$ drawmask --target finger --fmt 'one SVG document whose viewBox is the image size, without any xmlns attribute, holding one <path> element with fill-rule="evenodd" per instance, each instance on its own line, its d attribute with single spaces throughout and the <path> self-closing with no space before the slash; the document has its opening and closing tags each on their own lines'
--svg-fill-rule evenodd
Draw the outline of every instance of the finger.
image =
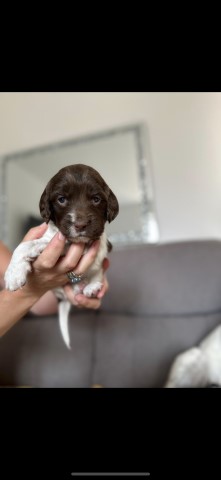
<svg viewBox="0 0 221 480">
<path fill-rule="evenodd" d="M 95 309 L 95 310 L 99 308 L 101 304 L 101 300 L 97 298 L 89 298 L 82 294 L 76 294 L 75 297 L 76 306 L 81 307 L 93 309 Z"/>
<path fill-rule="evenodd" d="M 75 270 L 79 262 L 82 257 L 84 251 L 85 245 L 81 243 L 76 243 L 78 244 L 72 244 L 69 248 L 66 255 L 62 257 L 58 266 L 58 271 L 63 272 L 61 273 L 66 273 L 70 271 Z"/>
<path fill-rule="evenodd" d="M 34 266 L 38 268 L 39 269 L 43 268 L 44 269 L 49 269 L 55 266 L 64 249 L 66 238 L 59 232 L 54 236 L 34 263 Z"/>
<path fill-rule="evenodd" d="M 103 284 L 103 285 L 100 291 L 98 292 L 97 297 L 99 299 L 103 298 L 104 294 L 105 295 L 109 288 L 109 284 L 106 277 L 104 275 Z"/>
<path fill-rule="evenodd" d="M 100 245 L 100 240 L 96 240 L 91 246 L 87 252 L 81 258 L 77 266 L 75 266 L 74 271 L 74 273 L 80 275 L 86 272 L 88 272 L 87 271 L 93 263 L 97 255 Z"/>
<path fill-rule="evenodd" d="M 69 284 L 68 284 L 63 287 L 68 300 L 74 305 L 77 306 L 78 304 L 77 300 L 75 299 L 76 295 L 74 291 L 72 286 Z"/>
<path fill-rule="evenodd" d="M 81 307 L 96 309 L 100 307 L 101 302 L 99 299 L 95 298 L 89 298 L 82 294 L 76 294 L 73 290 L 72 286 L 70 285 L 65 285 L 64 287 L 65 293 L 68 299 L 72 304 L 76 306 Z"/>
<path fill-rule="evenodd" d="M 22 241 L 26 241 L 33 240 L 40 238 L 41 238 L 46 231 L 48 227 L 48 226 L 45 222 L 40 225 L 36 227 L 31 228 L 24 237 Z"/>
</svg>

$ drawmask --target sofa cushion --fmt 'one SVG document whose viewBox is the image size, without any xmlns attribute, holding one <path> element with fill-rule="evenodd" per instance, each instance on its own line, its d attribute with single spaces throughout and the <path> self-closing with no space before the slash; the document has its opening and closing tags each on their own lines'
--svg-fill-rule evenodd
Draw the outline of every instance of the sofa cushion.
<svg viewBox="0 0 221 480">
<path fill-rule="evenodd" d="M 113 315 L 103 311 L 97 318 L 95 351 L 92 382 L 106 387 L 151 388 L 164 386 L 170 367 L 176 355 L 200 342 L 213 328 L 221 322 L 221 312 L 213 315 L 195 316 L 175 316 L 171 317 L 155 316 L 143 317 L 145 316 Z"/>
<path fill-rule="evenodd" d="M 59 327 L 57 316 L 39 317 L 26 317 L 17 324 L 0 339 L 0 385 L 28 385 L 34 387 L 86 387 L 91 385 L 91 375 L 93 352 L 94 325 L 96 313 L 91 311 L 83 312 L 78 312 L 70 316 L 69 322 L 71 343 L 72 349 L 68 350 L 62 338 Z"/>
<path fill-rule="evenodd" d="M 118 250 L 113 250 L 110 255 L 110 267 L 107 273 L 110 285 L 109 291 L 103 300 L 103 306 L 109 312 L 145 315 L 187 315 L 215 312 L 221 310 L 221 242 L 213 240 L 209 241 L 191 241 L 154 245 L 146 245 Z"/>
<path fill-rule="evenodd" d="M 38 388 L 45 387 L 91 387 L 95 385 L 106 387 L 150 388 L 163 386 L 175 356 L 182 351 L 193 346 L 203 339 L 213 328 L 221 322 L 221 312 L 217 314 L 200 316 L 139 316 L 112 314 L 101 310 L 96 312 L 82 311 L 76 310 L 70 317 L 69 325 L 72 350 L 67 349 L 60 334 L 57 317 L 27 317 L 22 320 L 0 339 L 0 385 L 25 385 Z"/>
<path fill-rule="evenodd" d="M 110 256 L 110 266 L 108 273 L 110 288 L 102 303 L 102 309 L 98 311 L 82 310 L 74 309 L 69 322 L 72 351 L 67 349 L 60 334 L 57 315 L 45 317 L 27 317 L 22 320 L 0 339 L 0 385 L 27 385 L 35 387 L 90 387 L 97 384 L 106 387 L 160 387 L 164 385 L 170 367 L 176 355 L 200 342 L 221 320 L 221 241 L 207 241 L 183 242 L 160 245 L 146 245 L 113 251 Z"/>
</svg>

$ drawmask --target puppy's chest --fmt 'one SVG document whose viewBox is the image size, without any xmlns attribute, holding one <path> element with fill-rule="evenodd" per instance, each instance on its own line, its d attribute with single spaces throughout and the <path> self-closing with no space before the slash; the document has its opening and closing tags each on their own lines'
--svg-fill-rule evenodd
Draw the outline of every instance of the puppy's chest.
<svg viewBox="0 0 221 480">
<path fill-rule="evenodd" d="M 102 269 L 102 264 L 105 257 L 107 257 L 108 253 L 107 240 L 106 233 L 104 232 L 101 237 L 100 240 L 100 246 L 96 257 L 93 263 L 89 269 L 88 269 L 87 273 L 88 279 L 91 275 L 92 277 L 97 272 Z M 85 252 L 86 253 L 87 249 Z"/>
<path fill-rule="evenodd" d="M 95 275 L 101 271 L 102 271 L 102 264 L 105 257 L 107 257 L 108 253 L 108 246 L 107 237 L 105 232 L 104 231 L 100 238 L 100 246 L 98 252 L 94 261 L 90 268 L 85 272 L 81 272 L 86 275 L 88 281 L 90 282 Z M 58 228 L 54 225 L 54 223 L 50 221 L 48 229 L 44 237 L 49 242 L 54 235 L 58 232 Z M 65 256 L 67 252 L 70 247 L 71 243 L 67 242 L 64 249 L 63 254 Z M 83 255 L 87 253 L 89 247 L 85 246 L 84 254 Z"/>
</svg>

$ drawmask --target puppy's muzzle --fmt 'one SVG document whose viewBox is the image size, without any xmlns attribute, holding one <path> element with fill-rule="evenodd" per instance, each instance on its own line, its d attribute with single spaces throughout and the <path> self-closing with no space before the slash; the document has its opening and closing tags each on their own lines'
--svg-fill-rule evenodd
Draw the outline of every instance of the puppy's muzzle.
<svg viewBox="0 0 221 480">
<path fill-rule="evenodd" d="M 89 224 L 91 222 L 87 222 L 86 220 L 84 221 L 77 221 L 73 223 L 73 225 L 75 229 L 77 232 L 81 232 L 85 230 Z"/>
</svg>

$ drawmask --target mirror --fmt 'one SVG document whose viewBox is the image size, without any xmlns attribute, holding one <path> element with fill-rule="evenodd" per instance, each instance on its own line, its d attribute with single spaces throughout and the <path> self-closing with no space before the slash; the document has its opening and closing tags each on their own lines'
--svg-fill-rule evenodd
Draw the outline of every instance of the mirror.
<svg viewBox="0 0 221 480">
<path fill-rule="evenodd" d="M 91 166 L 99 172 L 118 198 L 120 209 L 119 214 L 113 222 L 106 227 L 107 235 L 114 246 L 119 247 L 126 245 L 153 242 L 157 242 L 159 238 L 158 226 L 155 213 L 148 137 L 148 133 L 144 124 L 122 127 L 87 136 L 60 142 L 5 156 L 1 160 L 1 238 L 12 250 L 18 245 L 29 227 L 42 222 L 39 211 L 39 203 L 40 197 L 48 181 L 62 167 L 76 163 L 83 163 Z"/>
</svg>

